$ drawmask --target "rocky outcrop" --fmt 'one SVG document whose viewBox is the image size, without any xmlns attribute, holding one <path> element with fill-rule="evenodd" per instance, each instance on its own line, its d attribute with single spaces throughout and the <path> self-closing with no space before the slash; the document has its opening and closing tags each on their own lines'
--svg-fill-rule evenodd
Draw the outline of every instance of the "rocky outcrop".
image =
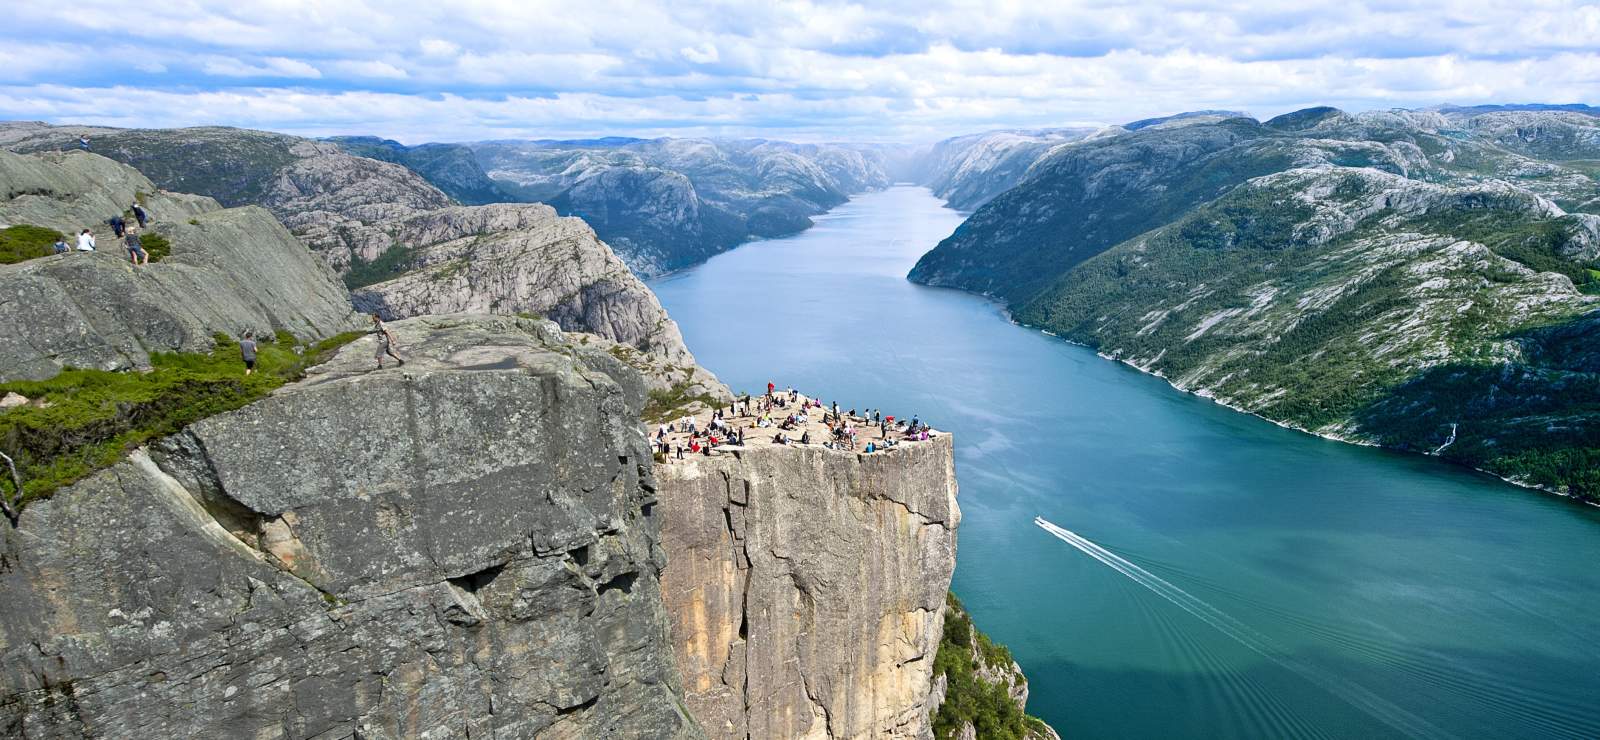
<svg viewBox="0 0 1600 740">
<path fill-rule="evenodd" d="M 297 143 L 292 150 L 299 158 L 274 174 L 259 203 L 272 211 L 340 274 L 348 270 L 353 259 L 374 259 L 400 242 L 380 237 L 384 225 L 424 211 L 451 206 L 449 197 L 403 166 L 343 153 L 332 144 L 305 141 Z"/>
<path fill-rule="evenodd" d="M 568 342 L 551 323 L 535 320 L 446 315 L 392 324 L 411 360 L 403 370 L 370 371 L 370 339 L 351 345 L 307 379 L 239 411 L 209 418 L 25 509 L 18 528 L 0 525 L 0 735 L 34 738 L 85 737 L 421 738 L 426 737 L 697 737 L 700 732 L 682 712 L 658 580 L 663 552 L 656 539 L 660 514 L 646 446 L 636 422 L 644 398 L 639 378 L 606 353 Z"/>
<path fill-rule="evenodd" d="M 359 310 L 395 317 L 454 312 L 541 315 L 556 321 L 563 329 L 591 333 L 649 356 L 654 367 L 647 375 L 653 387 L 668 388 L 692 377 L 723 398 L 728 394 L 709 372 L 697 367 L 676 325 L 653 294 L 580 219 L 557 216 L 551 207 L 538 204 L 502 204 L 477 207 L 453 207 L 419 214 L 391 224 L 383 236 L 398 242 L 428 245 L 412 250 L 411 269 L 400 277 L 356 290 L 352 297 Z"/>
<path fill-rule="evenodd" d="M 662 584 L 689 709 L 711 737 L 816 738 L 928 737 L 933 662 L 940 638 L 945 594 L 954 567 L 956 530 L 959 520 L 950 436 L 866 456 L 814 447 L 756 446 L 718 457 L 696 457 L 657 466 L 667 567 Z"/>
<path fill-rule="evenodd" d="M 0 151 L 0 188 L 11 195 L 0 203 L 0 221 L 45 226 L 70 233 L 92 223 L 99 232 L 101 252 L 52 255 L 0 268 L 0 380 L 47 378 L 66 365 L 110 369 L 147 366 L 150 351 L 208 350 L 216 333 L 289 331 L 304 339 L 321 338 L 357 326 L 346 295 L 331 273 L 267 212 L 259 208 L 221 209 L 212 199 L 161 192 L 134 169 L 92 154 L 78 152 L 25 156 Z M 103 223 L 137 198 L 142 199 L 160 234 L 170 241 L 172 254 L 161 261 L 135 269 Z"/>
</svg>

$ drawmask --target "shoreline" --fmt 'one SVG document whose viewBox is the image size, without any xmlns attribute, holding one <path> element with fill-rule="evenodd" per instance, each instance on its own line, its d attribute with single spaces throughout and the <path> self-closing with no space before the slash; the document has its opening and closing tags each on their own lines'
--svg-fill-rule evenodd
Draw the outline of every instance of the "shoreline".
<svg viewBox="0 0 1600 740">
<path fill-rule="evenodd" d="M 1000 305 L 1000 314 L 1010 323 L 1021 328 L 1035 330 L 1056 340 L 1093 351 L 1100 358 L 1124 365 L 1146 375 L 1161 379 L 1173 390 L 1208 401 L 1231 411 L 1256 418 L 1279 427 L 1330 441 L 1432 459 L 1482 474 L 1518 488 L 1556 496 L 1577 504 L 1600 508 L 1600 502 L 1590 501 L 1540 485 L 1518 481 L 1472 465 L 1454 461 L 1432 453 L 1389 447 L 1370 441 L 1347 438 L 1337 434 L 1313 431 L 1289 422 L 1273 419 L 1222 400 L 1203 392 L 1182 388 L 1160 371 L 1144 368 L 1128 360 L 1109 355 L 1092 346 L 1060 335 L 1047 329 L 1017 321 L 1005 305 Z M 985 299 L 994 300 L 991 296 L 983 295 Z"/>
</svg>

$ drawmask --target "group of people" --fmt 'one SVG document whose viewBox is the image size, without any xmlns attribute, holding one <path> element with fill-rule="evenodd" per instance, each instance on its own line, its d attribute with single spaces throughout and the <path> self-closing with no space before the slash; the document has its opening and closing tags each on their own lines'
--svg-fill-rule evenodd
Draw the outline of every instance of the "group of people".
<svg viewBox="0 0 1600 740">
<path fill-rule="evenodd" d="M 150 221 L 148 213 L 136 202 L 130 205 L 129 210 L 138 224 L 128 224 L 120 214 L 107 220 L 116 238 L 123 241 L 132 264 L 136 266 L 148 264 L 149 256 L 143 246 L 140 234 Z M 76 252 L 96 252 L 96 241 L 89 228 L 84 228 L 76 238 Z M 58 238 L 53 247 L 55 253 L 61 254 L 74 250 L 63 238 Z"/>
<path fill-rule="evenodd" d="M 760 397 L 740 396 L 725 408 L 716 408 L 703 427 L 691 416 L 659 425 L 653 440 L 654 449 L 662 458 L 682 460 L 688 455 L 708 456 L 720 445 L 745 446 L 746 432 L 761 429 L 772 429 L 771 443 L 783 445 L 819 445 L 828 449 L 873 453 L 889 449 L 907 441 L 925 441 L 938 434 L 918 418 L 897 421 L 895 417 L 874 409 L 859 413 L 854 408 L 842 412 L 837 403 L 825 408 L 821 401 L 805 397 L 792 388 L 780 390 L 770 382 L 766 394 Z M 819 416 L 826 431 L 818 430 L 821 441 L 813 440 L 812 427 Z M 878 435 L 871 435 L 872 427 L 877 427 Z"/>
</svg>

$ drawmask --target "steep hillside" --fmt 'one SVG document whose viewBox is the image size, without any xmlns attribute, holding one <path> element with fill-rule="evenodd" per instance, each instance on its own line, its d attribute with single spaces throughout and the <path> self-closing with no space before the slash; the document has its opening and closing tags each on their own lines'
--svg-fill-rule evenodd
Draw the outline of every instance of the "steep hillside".
<svg viewBox="0 0 1600 740">
<path fill-rule="evenodd" d="M 1231 119 L 1223 122 L 1169 128 L 1158 126 L 1063 147 L 1034 165 L 1025 182 L 991 200 L 917 263 L 910 276 L 913 281 L 993 295 L 1012 302 L 1033 296 L 1070 267 L 1125 239 L 1166 222 L 1253 176 L 1280 170 L 1293 163 L 1293 154 L 1269 138 L 1270 130 L 1250 119 Z"/>
<path fill-rule="evenodd" d="M 811 217 L 845 201 L 850 194 L 889 185 L 892 163 L 885 149 L 871 146 L 807 145 L 755 140 L 655 139 L 586 141 L 486 142 L 471 145 L 491 177 L 521 199 L 552 203 L 562 214 L 582 216 L 637 274 L 649 276 L 694 264 L 752 238 L 785 235 L 810 227 Z"/>
<path fill-rule="evenodd" d="M 594 238 L 567 240 L 567 252 L 580 257 L 566 265 L 525 265 L 497 256 L 496 245 L 533 243 L 555 216 L 541 205 L 461 207 L 411 169 L 398 164 L 346 153 L 336 144 L 271 133 L 227 128 L 161 129 L 109 129 L 10 122 L 0 126 L 0 146 L 16 150 L 49 151 L 74 147 L 80 133 L 90 136 L 93 148 L 113 158 L 153 169 L 155 186 L 182 183 L 229 203 L 250 202 L 266 207 L 354 288 L 397 279 L 412 270 L 432 267 L 428 249 L 470 237 L 486 237 L 475 253 L 486 260 L 473 270 L 474 283 L 454 283 L 463 293 L 453 294 L 436 286 L 425 292 L 412 290 L 406 302 L 364 304 L 392 318 L 450 311 L 468 304 L 506 315 L 549 312 L 568 330 L 589 332 L 653 354 L 673 366 L 694 367 L 677 329 L 646 286 L 619 264 L 607 245 Z M 558 284 L 571 288 L 560 295 L 525 281 L 560 273 Z"/>
<path fill-rule="evenodd" d="M 0 380 L 51 377 L 65 365 L 111 369 L 148 366 L 150 352 L 209 349 L 217 332 L 236 336 L 249 328 L 267 337 L 280 330 L 315 340 L 357 326 L 346 294 L 333 275 L 264 210 L 255 207 L 222 209 L 212 199 L 163 192 L 134 169 L 93 154 L 74 152 L 26 156 L 0 151 L 1 222 L 37 225 L 69 233 L 91 225 L 99 232 L 100 252 L 46 256 L 0 268 L 0 351 Z M 103 222 L 138 199 L 155 220 L 149 233 L 163 235 L 171 244 L 171 256 L 135 269 Z"/>
<path fill-rule="evenodd" d="M 1085 138 L 1096 131 L 1088 127 L 1037 131 L 999 131 L 953 138 L 939 142 L 924 156 L 919 179 L 952 208 L 959 210 L 973 210 L 1015 185 L 1026 175 L 1032 164 L 1056 146 Z"/>
<path fill-rule="evenodd" d="M 1590 213 L 1600 186 L 1577 162 L 1592 119 L 1574 112 L 1497 112 L 1466 116 L 1429 111 L 1348 115 L 1332 109 L 1311 109 L 1261 123 L 1245 119 L 1158 126 L 1063 148 L 1034 166 L 1034 174 L 984 208 L 918 264 L 912 279 L 988 292 L 1009 301 L 1018 320 L 1039 325 L 1167 378 L 1179 386 L 1278 421 L 1327 435 L 1433 453 L 1535 485 L 1592 497 L 1600 496 L 1600 408 L 1593 359 L 1582 343 L 1592 334 L 1600 282 L 1600 217 Z M 1507 116 L 1521 120 L 1520 147 L 1506 146 Z"/>
</svg>

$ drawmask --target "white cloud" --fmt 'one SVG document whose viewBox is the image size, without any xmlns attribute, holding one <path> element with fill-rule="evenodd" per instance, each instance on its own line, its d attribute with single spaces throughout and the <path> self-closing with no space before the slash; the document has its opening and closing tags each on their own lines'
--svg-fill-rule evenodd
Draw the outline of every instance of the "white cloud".
<svg viewBox="0 0 1600 740">
<path fill-rule="evenodd" d="M 429 57 L 455 57 L 460 51 L 460 47 L 456 44 L 446 40 L 433 38 L 427 38 L 420 41 L 419 46 L 423 55 Z"/>
<path fill-rule="evenodd" d="M 123 25 L 121 0 L 84 0 L 70 4 L 22 3 L 0 35 L 0 64 L 7 72 L 0 116 L 71 120 L 81 101 L 104 100 L 108 86 L 130 83 L 123 70 L 139 69 L 138 90 L 118 89 L 120 122 L 225 123 L 307 132 L 354 132 L 439 140 L 515 135 L 711 133 L 781 135 L 799 138 L 926 138 L 990 127 L 1051 125 L 1077 121 L 1113 122 L 1198 108 L 1244 109 L 1263 116 L 1318 103 L 1357 109 L 1456 102 L 1600 102 L 1600 5 L 1578 0 L 1431 0 L 1416 3 L 1261 0 L 1242 13 L 1232 4 L 1202 0 L 1133 4 L 1096 0 L 1044 3 L 1015 0 L 882 0 L 870 3 L 792 0 L 764 3 L 701 3 L 486 0 L 231 3 L 224 0 L 150 0 L 140 5 L 141 23 Z M 287 87 L 232 87 L 277 79 Z"/>
<path fill-rule="evenodd" d="M 410 76 L 405 70 L 386 61 L 374 60 L 341 60 L 328 63 L 327 67 L 332 71 L 353 77 L 364 78 L 393 79 L 405 79 Z"/>
<path fill-rule="evenodd" d="M 719 53 L 717 47 L 709 41 L 698 46 L 681 48 L 680 52 L 688 61 L 698 64 L 709 64 L 719 61 Z"/>
<path fill-rule="evenodd" d="M 230 77 L 274 77 L 297 78 L 319 78 L 323 75 L 317 68 L 308 63 L 298 60 L 281 57 L 269 57 L 253 63 L 230 57 L 214 56 L 205 60 L 201 68 L 205 74 Z"/>
</svg>

